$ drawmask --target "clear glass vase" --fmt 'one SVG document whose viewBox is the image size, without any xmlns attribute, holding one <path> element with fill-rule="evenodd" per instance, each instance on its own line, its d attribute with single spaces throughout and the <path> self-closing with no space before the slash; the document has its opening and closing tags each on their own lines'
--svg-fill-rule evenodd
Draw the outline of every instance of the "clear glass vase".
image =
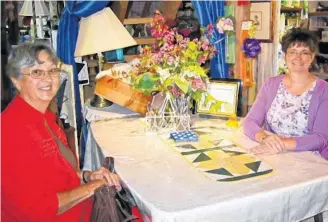
<svg viewBox="0 0 328 222">
<path fill-rule="evenodd" d="M 174 97 L 166 92 L 164 100 L 163 101 L 160 106 L 150 106 L 150 107 L 146 115 L 146 133 L 157 133 L 179 131 L 185 131 L 190 130 L 191 121 L 190 116 L 191 112 L 190 111 L 190 97 L 188 96 Z M 153 100 L 152 104 L 155 102 Z M 158 95 L 163 96 L 164 95 Z"/>
</svg>

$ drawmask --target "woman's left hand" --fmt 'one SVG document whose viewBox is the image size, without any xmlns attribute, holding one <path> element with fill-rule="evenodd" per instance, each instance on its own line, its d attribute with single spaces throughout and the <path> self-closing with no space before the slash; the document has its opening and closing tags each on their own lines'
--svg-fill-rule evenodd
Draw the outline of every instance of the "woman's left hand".
<svg viewBox="0 0 328 222">
<path fill-rule="evenodd" d="M 271 155 L 279 153 L 280 151 L 275 147 L 264 145 L 260 145 L 249 149 L 249 151 L 251 154 L 260 155 Z"/>
<path fill-rule="evenodd" d="M 119 176 L 117 174 L 109 172 L 109 170 L 103 167 L 101 167 L 101 168 L 95 171 L 92 171 L 89 176 L 89 179 L 90 181 L 100 179 L 105 179 L 108 183 L 111 186 L 115 186 L 117 190 L 119 190 L 121 189 L 120 180 Z"/>
<path fill-rule="evenodd" d="M 266 136 L 261 142 L 261 145 L 255 147 L 250 149 L 250 152 L 256 155 L 271 155 L 286 151 L 286 146 L 284 142 L 284 139 L 280 137 L 277 135 L 273 134 L 273 135 Z"/>
</svg>

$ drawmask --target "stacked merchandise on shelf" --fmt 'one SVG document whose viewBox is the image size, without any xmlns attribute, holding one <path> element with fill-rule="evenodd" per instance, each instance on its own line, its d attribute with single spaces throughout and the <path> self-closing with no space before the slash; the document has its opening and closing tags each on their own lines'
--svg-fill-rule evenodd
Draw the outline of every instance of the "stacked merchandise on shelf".
<svg viewBox="0 0 328 222">
<path fill-rule="evenodd" d="M 282 0 L 281 3 L 281 10 L 279 32 L 279 36 L 280 40 L 281 38 L 289 29 L 299 27 L 303 27 L 305 23 L 306 25 L 307 23 L 308 5 L 308 0 Z M 281 46 L 279 43 L 278 54 L 278 72 L 279 74 L 283 74 L 287 72 L 287 67 L 285 63 Z"/>
</svg>

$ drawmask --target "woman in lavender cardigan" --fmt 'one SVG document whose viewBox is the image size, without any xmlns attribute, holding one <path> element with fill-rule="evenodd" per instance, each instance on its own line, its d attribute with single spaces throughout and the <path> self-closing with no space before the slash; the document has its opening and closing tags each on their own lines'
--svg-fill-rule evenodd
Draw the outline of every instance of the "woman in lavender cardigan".
<svg viewBox="0 0 328 222">
<path fill-rule="evenodd" d="M 261 146 L 256 147 L 251 150 L 254 154 L 267 155 L 288 151 L 313 151 L 328 160 L 328 118 L 326 113 L 328 112 L 328 83 L 314 76 L 309 70 L 318 49 L 318 41 L 315 35 L 307 30 L 297 28 L 290 31 L 282 38 L 282 48 L 285 55 L 285 59 L 288 69 L 288 74 L 277 76 L 269 79 L 261 89 L 254 104 L 245 119 L 244 126 L 244 131 L 247 136 L 261 144 Z"/>
</svg>

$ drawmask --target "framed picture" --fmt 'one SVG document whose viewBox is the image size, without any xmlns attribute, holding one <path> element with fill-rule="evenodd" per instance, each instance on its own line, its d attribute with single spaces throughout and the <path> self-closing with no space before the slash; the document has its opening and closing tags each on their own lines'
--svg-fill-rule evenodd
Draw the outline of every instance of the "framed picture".
<svg viewBox="0 0 328 222">
<path fill-rule="evenodd" d="M 215 99 L 224 102 L 224 103 L 219 110 L 211 111 L 210 108 L 211 105 L 210 102 L 205 105 L 205 95 L 198 104 L 196 104 L 197 109 L 197 113 L 204 114 L 222 116 L 229 116 L 233 114 L 239 115 L 240 102 L 241 98 L 241 80 L 237 79 L 211 79 L 210 81 L 209 92 Z"/>
<path fill-rule="evenodd" d="M 272 15 L 271 2 L 253 2 L 251 3 L 250 12 L 250 19 L 257 25 L 257 29 L 255 34 L 255 38 L 262 41 L 271 42 L 272 40 Z"/>
</svg>

